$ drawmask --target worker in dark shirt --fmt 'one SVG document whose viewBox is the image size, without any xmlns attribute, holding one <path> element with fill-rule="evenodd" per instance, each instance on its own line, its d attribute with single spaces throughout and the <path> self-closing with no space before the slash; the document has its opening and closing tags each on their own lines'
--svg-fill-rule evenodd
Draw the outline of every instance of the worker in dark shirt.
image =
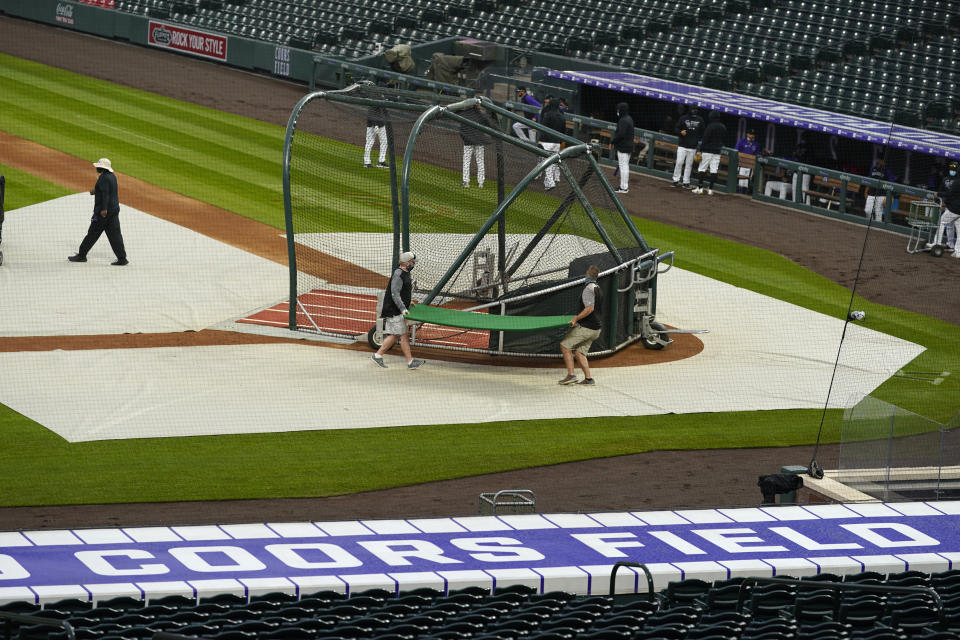
<svg viewBox="0 0 960 640">
<path fill-rule="evenodd" d="M 708 196 L 713 194 L 712 188 L 717 178 L 721 153 L 727 131 L 725 125 L 721 122 L 719 112 L 711 111 L 708 116 L 709 123 L 705 127 L 700 145 L 701 159 L 697 172 L 698 178 L 698 186 L 693 192 L 697 194 L 704 193 Z M 704 190 L 704 179 L 709 171 L 706 190 Z"/>
<path fill-rule="evenodd" d="M 705 127 L 704 119 L 700 116 L 696 105 L 691 105 L 687 113 L 679 118 L 676 127 L 676 131 L 678 135 L 678 144 L 675 168 L 673 176 L 673 186 L 677 187 L 681 186 L 681 178 L 683 188 L 687 189 L 691 188 L 690 182 L 694 157 Z"/>
<path fill-rule="evenodd" d="M 398 264 L 387 285 L 384 295 L 380 316 L 383 320 L 384 332 L 388 334 L 377 352 L 371 356 L 373 360 L 380 368 L 388 368 L 382 356 L 399 341 L 403 355 L 406 359 L 408 369 L 416 369 L 425 364 L 425 360 L 412 358 L 407 322 L 405 317 L 413 303 L 412 298 L 413 283 L 411 273 L 416 263 L 416 255 L 412 252 L 406 251 L 400 254 Z"/>
<path fill-rule="evenodd" d="M 0 174 L 0 243 L 2 243 L 2 229 L 5 216 L 4 211 L 5 183 L 5 177 Z M 0 250 L 0 266 L 3 262 L 3 254 Z"/>
<path fill-rule="evenodd" d="M 595 384 L 589 365 L 588 355 L 591 345 L 600 335 L 602 326 L 603 298 L 602 291 L 598 284 L 599 268 L 595 265 L 590 265 L 586 271 L 577 314 L 569 322 L 571 327 L 562 339 L 560 345 L 563 359 L 567 374 L 559 382 L 562 386 L 576 383 L 590 386 Z M 585 377 L 578 383 L 575 373 L 575 364 L 579 364 Z"/>
<path fill-rule="evenodd" d="M 628 103 L 622 102 L 617 105 L 617 114 L 618 118 L 617 127 L 611 140 L 611 145 L 617 155 L 617 171 L 620 177 L 620 184 L 617 193 L 624 194 L 628 193 L 629 183 L 629 163 L 630 157 L 634 150 L 635 128 L 634 122 L 629 113 Z"/>
<path fill-rule="evenodd" d="M 5 177 L 0 173 L 0 242 L 2 242 L 2 228 L 5 217 L 4 210 L 5 186 Z"/>
<path fill-rule="evenodd" d="M 128 262 L 121 231 L 119 219 L 120 209 L 119 205 L 117 180 L 112 168 L 110 160 L 106 158 L 100 158 L 94 165 L 99 175 L 94 188 L 89 193 L 95 197 L 93 214 L 88 231 L 76 255 L 71 256 L 67 259 L 72 262 L 86 262 L 88 253 L 102 234 L 106 234 L 116 258 L 112 266 L 126 266 Z"/>
</svg>

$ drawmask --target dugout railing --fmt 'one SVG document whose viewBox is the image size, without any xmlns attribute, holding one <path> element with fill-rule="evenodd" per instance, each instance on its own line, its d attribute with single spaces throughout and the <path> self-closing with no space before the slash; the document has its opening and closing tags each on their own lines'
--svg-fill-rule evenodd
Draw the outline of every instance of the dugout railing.
<svg viewBox="0 0 960 640">
<path fill-rule="evenodd" d="M 927 189 L 877 179 L 768 155 L 743 156 L 734 148 L 724 147 L 721 152 L 720 179 L 713 189 L 726 193 L 740 193 L 755 200 L 848 221 L 866 224 L 868 219 L 863 210 L 867 193 L 884 195 L 882 218 L 873 225 L 904 234 L 912 232 L 908 221 L 911 202 L 932 200 L 936 194 Z M 636 148 L 630 166 L 632 171 L 665 179 L 672 179 L 678 136 L 635 127 Z M 571 135 L 585 142 L 596 142 L 600 151 L 597 160 L 608 167 L 616 166 L 615 154 L 609 147 L 609 140 L 616 127 L 615 123 L 566 112 L 564 116 Z M 530 115 L 538 113 L 538 109 L 512 99 L 502 103 L 509 110 Z M 782 198 L 780 188 L 768 195 L 768 183 L 781 183 L 785 177 L 788 186 L 788 196 Z M 741 166 L 751 171 L 745 176 L 740 173 Z"/>
</svg>

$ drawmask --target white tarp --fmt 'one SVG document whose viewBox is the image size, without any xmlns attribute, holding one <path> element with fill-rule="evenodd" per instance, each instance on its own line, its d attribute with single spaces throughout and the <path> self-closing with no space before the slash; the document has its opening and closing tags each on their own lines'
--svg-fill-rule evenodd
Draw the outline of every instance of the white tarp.
<svg viewBox="0 0 960 640">
<path fill-rule="evenodd" d="M 287 292 L 287 267 L 126 206 L 121 206 L 120 220 L 130 264 L 125 267 L 109 266 L 115 258 L 104 234 L 93 248 L 86 263 L 70 263 L 66 258 L 75 253 L 86 232 L 93 209 L 93 196 L 83 193 L 11 211 L 6 214 L 3 237 L 4 264 L 0 270 L 0 336 L 35 336 L 137 333 L 200 330 L 284 298 Z"/>
<path fill-rule="evenodd" d="M 476 422 L 526 419 L 811 408 L 824 406 L 844 321 L 675 268 L 661 280 L 658 319 L 673 326 L 710 329 L 700 337 L 706 346 L 698 356 L 663 364 L 594 369 L 597 387 L 561 387 L 555 383 L 562 375 L 560 361 L 555 369 L 508 368 L 436 361 L 410 372 L 400 357 L 387 356 L 388 370 L 377 368 L 368 353 L 326 348 L 316 343 L 43 352 L 0 353 L 0 401 L 54 431 L 69 441 Z M 923 347 L 851 324 L 832 394 L 831 406 L 840 407 L 854 394 L 867 394 L 923 351 Z M 88 371 L 125 372 L 112 383 L 110 395 L 89 392 Z M 383 411 L 383 398 L 403 398 L 400 411 Z"/>
</svg>

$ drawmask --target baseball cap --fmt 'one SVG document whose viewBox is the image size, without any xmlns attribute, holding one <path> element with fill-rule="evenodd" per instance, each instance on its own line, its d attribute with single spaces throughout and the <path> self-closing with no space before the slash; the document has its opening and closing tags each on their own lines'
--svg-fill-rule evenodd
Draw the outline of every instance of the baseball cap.
<svg viewBox="0 0 960 640">
<path fill-rule="evenodd" d="M 112 173 L 114 172 L 111 165 L 111 161 L 107 158 L 100 158 L 97 162 L 93 163 L 94 167 L 100 169 L 104 169 Z"/>
<path fill-rule="evenodd" d="M 406 262 L 415 261 L 416 257 L 415 253 L 408 251 L 406 252 L 402 252 L 399 257 L 399 262 L 403 263 Z"/>
</svg>

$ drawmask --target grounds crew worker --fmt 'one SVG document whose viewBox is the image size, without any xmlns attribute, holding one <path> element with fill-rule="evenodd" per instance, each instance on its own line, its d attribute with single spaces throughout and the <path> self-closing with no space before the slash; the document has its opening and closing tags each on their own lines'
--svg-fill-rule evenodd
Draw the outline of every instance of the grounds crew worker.
<svg viewBox="0 0 960 640">
<path fill-rule="evenodd" d="M 574 372 L 574 358 L 586 376 L 578 383 L 584 385 L 594 385 L 596 381 L 592 378 L 587 355 L 593 341 L 600 336 L 603 298 L 602 292 L 597 282 L 599 268 L 594 264 L 586 269 L 585 285 L 579 303 L 580 311 L 570 322 L 571 328 L 563 338 L 560 344 L 567 375 L 558 382 L 562 385 L 577 383 L 577 378 Z"/>
<path fill-rule="evenodd" d="M 119 221 L 119 205 L 117 181 L 112 169 L 110 160 L 106 158 L 100 158 L 94 165 L 99 175 L 96 183 L 90 194 L 95 196 L 94 211 L 88 231 L 76 255 L 71 256 L 67 259 L 72 262 L 86 262 L 88 253 L 102 233 L 106 234 L 116 258 L 112 266 L 124 266 L 128 264 Z"/>
<path fill-rule="evenodd" d="M 400 254 L 399 263 L 392 275 L 385 291 L 380 317 L 384 319 L 384 331 L 389 334 L 372 358 L 377 365 L 383 368 L 388 368 L 382 356 L 399 340 L 403 354 L 407 361 L 408 369 L 415 369 L 423 365 L 426 361 L 419 359 L 414 359 L 411 353 L 406 316 L 411 305 L 412 295 L 412 278 L 410 274 L 415 265 L 416 255 L 412 252 L 407 251 Z"/>
<path fill-rule="evenodd" d="M 5 177 L 0 173 L 0 243 L 2 243 L 2 231 L 3 223 L 5 218 L 4 209 L 5 185 Z M 3 262 L 3 254 L 0 250 L 0 266 Z"/>
</svg>

